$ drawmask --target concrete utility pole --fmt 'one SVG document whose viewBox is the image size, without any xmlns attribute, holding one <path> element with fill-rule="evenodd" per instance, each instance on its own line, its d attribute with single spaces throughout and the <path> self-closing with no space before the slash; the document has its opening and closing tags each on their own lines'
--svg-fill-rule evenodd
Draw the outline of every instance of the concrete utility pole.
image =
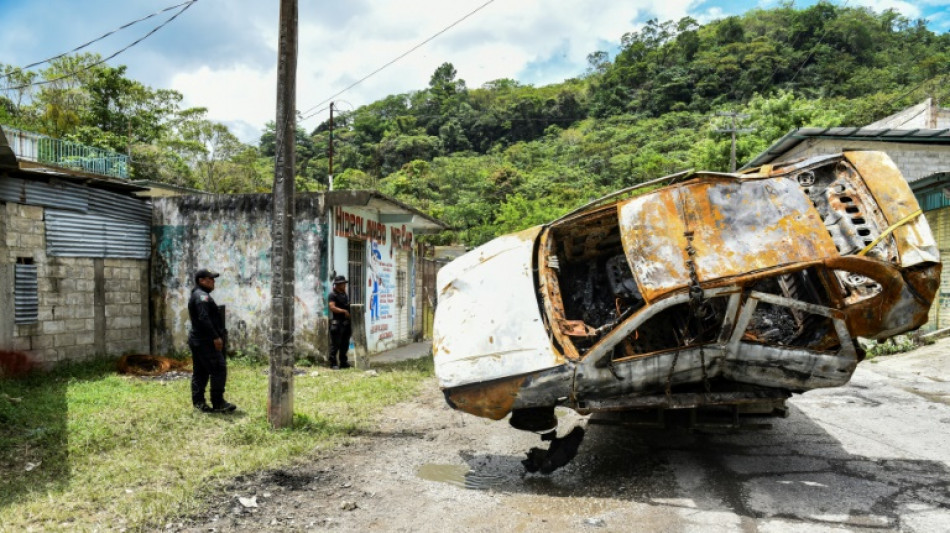
<svg viewBox="0 0 950 533">
<path fill-rule="evenodd" d="M 736 133 L 746 133 L 754 131 L 754 129 L 750 128 L 737 129 L 737 118 L 748 118 L 750 115 L 741 114 L 734 112 L 718 112 L 716 116 L 727 116 L 732 118 L 732 128 L 716 129 L 715 132 L 726 133 L 726 132 L 731 133 L 731 144 L 730 167 L 730 172 L 736 172 Z"/>
<path fill-rule="evenodd" d="M 276 122 L 276 151 L 273 193 L 272 250 L 272 286 L 270 372 L 269 376 L 268 419 L 273 428 L 291 427 L 293 419 L 294 316 L 294 244 L 293 240 L 294 220 L 294 194 L 296 112 L 295 97 L 297 53 L 298 0 L 280 0 Z"/>
<path fill-rule="evenodd" d="M 930 97 L 927 101 L 928 109 L 927 128 L 932 129 L 936 129 L 937 127 L 939 112 L 939 108 L 938 101 L 936 96 L 933 92 Z"/>
<path fill-rule="evenodd" d="M 331 102 L 329 108 L 330 113 L 329 118 L 329 136 L 328 153 L 329 161 L 328 184 L 328 188 L 331 192 L 333 189 L 333 132 L 334 126 L 333 122 L 334 102 Z"/>
</svg>

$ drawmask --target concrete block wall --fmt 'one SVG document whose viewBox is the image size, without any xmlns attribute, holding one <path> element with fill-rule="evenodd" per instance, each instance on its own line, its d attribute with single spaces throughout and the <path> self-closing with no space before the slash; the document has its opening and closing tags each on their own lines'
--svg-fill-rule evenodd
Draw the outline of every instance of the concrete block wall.
<svg viewBox="0 0 950 533">
<path fill-rule="evenodd" d="M 950 147 L 943 145 L 930 145 L 919 143 L 907 143 L 864 141 L 853 141 L 833 139 L 808 139 L 777 159 L 774 163 L 816 155 L 833 154 L 848 150 L 876 150 L 886 152 L 896 164 L 907 181 L 912 182 L 939 172 L 950 172 Z"/>
<path fill-rule="evenodd" d="M 147 352 L 149 345 L 148 308 L 148 262 L 144 260 L 61 257 L 48 256 L 46 252 L 44 207 L 12 203 L 0 203 L 0 348 L 26 352 L 36 364 L 47 367 L 66 361 L 78 361 L 97 355 L 119 355 L 130 352 Z M 13 291 L 15 266 L 18 260 L 31 262 L 37 266 L 38 320 L 36 324 L 19 325 L 14 323 Z"/>
</svg>

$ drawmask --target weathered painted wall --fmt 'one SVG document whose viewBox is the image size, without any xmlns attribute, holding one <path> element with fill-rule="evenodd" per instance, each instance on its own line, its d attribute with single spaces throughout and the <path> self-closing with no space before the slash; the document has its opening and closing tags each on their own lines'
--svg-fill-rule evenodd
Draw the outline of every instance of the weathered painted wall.
<svg viewBox="0 0 950 533">
<path fill-rule="evenodd" d="M 226 322 L 231 350 L 268 352 L 269 344 L 271 280 L 271 220 L 272 204 L 270 195 L 235 195 L 231 196 L 198 196 L 158 199 L 154 204 L 152 281 L 153 319 L 153 349 L 157 354 L 187 350 L 187 337 L 190 325 L 186 304 L 194 284 L 193 275 L 198 268 L 208 268 L 220 272 L 213 296 L 218 305 L 226 305 Z M 326 225 L 321 194 L 298 195 L 296 200 L 295 253 L 295 343 L 298 354 L 312 356 L 325 353 L 327 342 L 326 308 Z"/>
<path fill-rule="evenodd" d="M 412 318 L 415 314 L 414 284 L 415 285 L 412 231 L 404 225 L 380 223 L 377 216 L 372 211 L 351 207 L 338 208 L 334 209 L 333 256 L 333 268 L 339 273 L 348 273 L 347 240 L 354 239 L 366 241 L 366 252 L 363 260 L 365 272 L 362 302 L 365 306 L 367 350 L 371 354 L 391 349 L 407 342 L 413 338 Z M 404 288 L 398 287 L 399 271 L 405 268 Z M 399 292 L 400 288 L 407 296 L 404 307 L 400 306 Z M 405 266 L 399 263 L 400 254 L 405 254 Z M 400 313 L 409 318 L 400 322 Z"/>
<path fill-rule="evenodd" d="M 44 207 L 0 201 L 0 348 L 25 352 L 37 364 L 46 368 L 65 361 L 82 360 L 94 355 L 118 355 L 131 352 L 146 352 L 149 346 L 148 309 L 147 295 L 148 261 L 132 259 L 99 259 L 48 256 L 46 249 Z M 17 259 L 30 261 L 37 267 L 38 322 L 34 324 L 15 324 L 13 310 L 13 275 Z"/>
</svg>

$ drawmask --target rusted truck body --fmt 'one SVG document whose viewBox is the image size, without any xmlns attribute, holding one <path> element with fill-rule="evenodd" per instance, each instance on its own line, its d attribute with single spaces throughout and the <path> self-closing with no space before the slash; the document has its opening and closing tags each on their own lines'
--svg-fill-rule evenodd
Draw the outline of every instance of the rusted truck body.
<svg viewBox="0 0 950 533">
<path fill-rule="evenodd" d="M 679 174 L 660 180 L 664 186 L 635 196 L 595 203 L 551 223 L 495 239 L 448 264 L 438 273 L 433 349 L 436 373 L 449 405 L 459 410 L 497 420 L 511 414 L 510 424 L 520 429 L 542 431 L 555 425 L 554 406 L 565 406 L 584 414 L 596 412 L 768 404 L 814 388 L 839 386 L 847 383 L 863 355 L 857 337 L 880 340 L 915 329 L 924 324 L 940 278 L 939 250 L 910 188 L 888 156 L 880 152 L 846 152 L 733 174 L 705 172 Z"/>
</svg>

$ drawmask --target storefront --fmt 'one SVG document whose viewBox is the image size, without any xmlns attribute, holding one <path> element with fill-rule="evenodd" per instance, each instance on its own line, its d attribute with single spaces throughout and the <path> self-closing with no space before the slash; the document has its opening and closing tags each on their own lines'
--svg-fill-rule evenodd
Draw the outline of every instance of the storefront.
<svg viewBox="0 0 950 533">
<path fill-rule="evenodd" d="M 378 353 L 411 341 L 421 330 L 418 308 L 420 301 L 417 297 L 417 235 L 444 229 L 444 224 L 392 199 L 377 195 L 365 205 L 334 205 L 329 213 L 330 233 L 329 254 L 331 258 L 328 281 L 335 275 L 345 275 L 350 282 L 348 288 L 351 303 L 362 304 L 365 311 L 365 336 L 368 353 Z"/>
</svg>

